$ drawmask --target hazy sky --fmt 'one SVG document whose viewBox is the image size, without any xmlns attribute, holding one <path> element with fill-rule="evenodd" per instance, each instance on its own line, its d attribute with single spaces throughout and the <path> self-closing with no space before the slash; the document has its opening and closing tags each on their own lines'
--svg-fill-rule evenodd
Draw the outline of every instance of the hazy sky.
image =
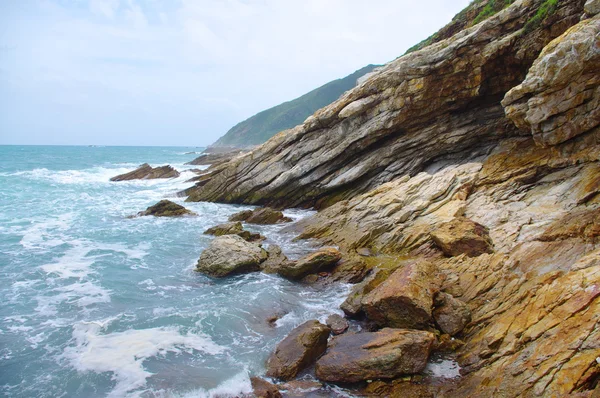
<svg viewBox="0 0 600 398">
<path fill-rule="evenodd" d="M 0 0 L 0 144 L 199 145 L 210 144 L 238 122 L 262 110 L 299 96 L 331 80 L 345 76 L 370 63 L 386 63 L 451 20 L 454 15 L 468 4 L 469 0 L 122 0 Z"/>
</svg>

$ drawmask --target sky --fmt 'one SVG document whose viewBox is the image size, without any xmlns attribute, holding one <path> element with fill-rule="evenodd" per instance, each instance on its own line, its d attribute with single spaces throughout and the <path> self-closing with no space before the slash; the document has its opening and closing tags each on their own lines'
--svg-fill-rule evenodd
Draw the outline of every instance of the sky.
<svg viewBox="0 0 600 398">
<path fill-rule="evenodd" d="M 393 60 L 408 48 L 436 31 L 468 4 L 468 0 L 78 0 L 0 0 L 0 144 L 89 145 L 148 145 L 205 146 L 215 141 L 234 125 L 260 111 L 297 97 L 332 80 L 343 77 L 368 64 L 382 64 Z"/>
</svg>

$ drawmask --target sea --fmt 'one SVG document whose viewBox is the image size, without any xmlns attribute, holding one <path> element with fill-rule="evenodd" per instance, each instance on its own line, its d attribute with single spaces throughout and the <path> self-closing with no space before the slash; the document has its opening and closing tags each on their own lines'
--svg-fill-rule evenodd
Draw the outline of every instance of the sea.
<svg viewBox="0 0 600 398">
<path fill-rule="evenodd" d="M 176 193 L 194 184 L 187 181 L 197 174 L 185 163 L 197 157 L 203 148 L 189 147 L 16 146 L 0 146 L 0 397 L 237 397 L 251 392 L 249 376 L 265 374 L 265 361 L 281 339 L 302 322 L 312 319 L 324 320 L 332 313 L 343 314 L 339 309 L 351 286 L 340 284 L 321 289 L 290 282 L 277 276 L 255 273 L 215 280 L 194 271 L 197 259 L 213 238 L 202 233 L 208 228 L 227 221 L 229 215 L 252 207 L 209 203 L 186 203 Z M 282 231 L 283 225 L 245 227 L 268 237 L 264 245 L 278 244 L 290 258 L 297 258 L 315 249 L 312 241 L 293 242 L 294 234 Z M 109 182 L 110 177 L 132 170 L 146 162 L 154 166 L 170 164 L 182 173 L 174 179 Z M 130 217 L 166 197 L 199 214 L 195 217 L 166 218 Z M 295 220 L 310 216 L 311 210 L 288 210 L 284 213 Z M 282 317 L 272 327 L 265 319 L 277 314 Z"/>
</svg>

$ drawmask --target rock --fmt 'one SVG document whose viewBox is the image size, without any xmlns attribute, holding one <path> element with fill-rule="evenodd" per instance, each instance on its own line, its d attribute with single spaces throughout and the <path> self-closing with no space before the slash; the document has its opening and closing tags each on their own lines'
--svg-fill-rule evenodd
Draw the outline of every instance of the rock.
<svg viewBox="0 0 600 398">
<path fill-rule="evenodd" d="M 282 212 L 274 210 L 270 208 L 266 207 L 267 208 L 260 208 L 253 211 L 251 216 L 245 220 L 247 223 L 254 224 L 263 224 L 261 225 L 270 224 L 274 224 L 279 223 L 290 222 L 293 220 L 284 216 Z"/>
<path fill-rule="evenodd" d="M 593 16 L 599 13 L 600 13 L 600 0 L 587 0 L 584 6 L 584 10 L 589 16 Z"/>
<path fill-rule="evenodd" d="M 340 307 L 348 317 L 353 318 L 362 313 L 362 301 L 364 297 L 383 282 L 396 268 L 374 268 L 364 280 L 354 286 L 345 301 L 340 306 Z"/>
<path fill-rule="evenodd" d="M 419 373 L 424 369 L 427 363 L 432 345 L 435 339 L 431 332 L 402 329 L 393 329 L 387 328 L 377 332 L 369 333 L 345 334 L 333 338 L 325 355 L 318 360 L 315 369 L 317 378 L 323 381 L 338 383 L 353 383 L 367 380 L 385 378 L 394 378 L 402 375 Z"/>
<path fill-rule="evenodd" d="M 222 277 L 234 274 L 257 271 L 260 269 L 260 264 L 267 259 L 267 252 L 257 245 L 248 242 L 236 235 L 224 235 L 214 239 L 206 249 L 202 253 L 198 261 L 197 266 L 198 271 L 213 277 Z"/>
<path fill-rule="evenodd" d="M 394 272 L 383 282 L 362 299 L 362 307 L 368 317 L 380 326 L 400 328 L 413 328 L 418 329 L 428 327 L 432 322 L 433 295 L 439 286 L 436 276 L 434 267 L 430 262 L 422 261 L 415 261 L 405 265 Z"/>
<path fill-rule="evenodd" d="M 284 390 L 286 398 L 301 397 L 312 397 L 313 395 L 311 394 L 323 388 L 322 384 L 316 381 L 310 380 L 293 380 L 281 385 L 281 390 Z M 318 396 L 322 396 L 319 393 Z"/>
<path fill-rule="evenodd" d="M 434 301 L 435 307 L 433 311 L 433 316 L 437 324 L 442 332 L 453 336 L 461 332 L 471 320 L 471 312 L 467 305 L 461 301 L 446 293 L 438 292 L 435 297 Z"/>
<path fill-rule="evenodd" d="M 339 315 L 333 314 L 327 318 L 326 323 L 331 329 L 332 335 L 339 335 L 345 332 L 349 327 L 348 321 Z"/>
<path fill-rule="evenodd" d="M 144 163 L 134 171 L 113 177 L 109 181 L 122 181 L 140 179 L 153 179 L 174 178 L 179 177 L 180 173 L 169 165 L 153 168 L 148 164 Z"/>
<path fill-rule="evenodd" d="M 465 342 L 459 339 L 453 337 L 448 334 L 443 334 L 438 337 L 438 339 L 432 348 L 434 352 L 435 351 L 443 353 L 450 353 L 456 351 L 465 345 Z"/>
<path fill-rule="evenodd" d="M 482 225 L 463 217 L 459 217 L 441 225 L 431 232 L 431 238 L 440 249 L 448 256 L 456 256 L 464 254 L 470 257 L 475 257 L 485 253 L 493 253 L 493 243 L 489 235 L 489 230 Z"/>
<path fill-rule="evenodd" d="M 237 234 L 237 235 L 241 237 L 245 240 L 251 242 L 258 242 L 266 240 L 266 237 L 262 235 L 259 233 L 255 233 L 248 231 L 244 230 Z"/>
<path fill-rule="evenodd" d="M 242 226 L 241 222 L 230 222 L 222 224 L 210 228 L 205 231 L 204 234 L 212 235 L 216 236 L 231 235 L 236 235 L 240 234 L 243 230 L 243 226 Z"/>
<path fill-rule="evenodd" d="M 532 66 L 523 82 L 506 93 L 502 103 L 505 108 L 506 114 L 519 128 L 532 134 L 537 144 L 543 146 L 557 145 L 594 129 L 600 124 L 600 75 L 597 68 L 600 63 L 600 53 L 598 49 L 598 36 L 600 32 L 600 17 L 596 16 L 572 27 L 545 47 Z M 600 1 L 587 1 L 586 6 L 587 14 L 597 14 Z"/>
<path fill-rule="evenodd" d="M 267 260 L 261 264 L 261 270 L 266 273 L 272 274 L 274 273 L 278 273 L 282 268 L 286 267 L 290 264 L 290 260 L 283 253 L 281 249 L 278 245 L 269 245 L 267 250 L 268 256 Z"/>
<path fill-rule="evenodd" d="M 325 248 L 304 257 L 293 263 L 289 263 L 284 267 L 279 268 L 277 272 L 282 276 L 289 279 L 297 280 L 301 279 L 309 274 L 317 273 L 321 270 L 334 265 L 341 259 L 341 254 L 337 249 L 331 248 Z"/>
<path fill-rule="evenodd" d="M 269 358 L 267 364 L 267 376 L 277 378 L 285 381 L 293 379 L 298 373 L 313 363 L 318 357 L 324 353 L 327 347 L 327 342 L 330 331 L 329 327 L 314 320 L 304 323 L 291 331 L 289 335 L 279 343 L 275 351 Z"/>
<path fill-rule="evenodd" d="M 162 200 L 154 205 L 149 207 L 144 211 L 137 214 L 139 216 L 145 216 L 168 217 L 177 217 L 187 215 L 195 215 L 195 213 L 189 210 L 184 207 L 173 202 L 168 200 Z"/>
<path fill-rule="evenodd" d="M 273 384 L 261 378 L 257 377 L 251 377 L 250 379 L 253 391 L 254 396 L 258 398 L 281 398 L 282 396 L 277 387 Z"/>
<path fill-rule="evenodd" d="M 357 254 L 361 256 L 368 257 L 372 255 L 372 253 L 370 249 L 368 248 L 364 248 L 364 247 L 362 248 L 357 248 L 356 250 Z"/>
<path fill-rule="evenodd" d="M 239 149 L 233 149 L 228 151 L 220 153 L 204 153 L 190 162 L 186 163 L 186 165 L 190 165 L 207 166 L 205 165 L 217 166 L 227 162 L 245 152 L 247 152 Z"/>
<path fill-rule="evenodd" d="M 271 327 L 275 327 L 277 321 L 287 314 L 287 312 L 281 311 L 278 312 L 270 316 L 266 319 L 267 324 Z"/>
<path fill-rule="evenodd" d="M 253 212 L 252 210 L 246 210 L 239 212 L 232 215 L 228 218 L 228 221 L 232 222 L 245 221 L 252 216 Z"/>
</svg>

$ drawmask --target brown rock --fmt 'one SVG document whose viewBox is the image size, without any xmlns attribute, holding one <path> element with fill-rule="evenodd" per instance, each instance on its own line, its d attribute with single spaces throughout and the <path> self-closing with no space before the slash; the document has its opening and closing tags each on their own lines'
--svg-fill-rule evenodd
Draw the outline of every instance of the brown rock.
<svg viewBox="0 0 600 398">
<path fill-rule="evenodd" d="M 345 332 L 349 327 L 348 321 L 341 316 L 336 314 L 332 314 L 327 318 L 326 323 L 331 329 L 332 335 L 339 335 Z"/>
<path fill-rule="evenodd" d="M 243 227 L 241 222 L 227 222 L 229 223 L 220 224 L 216 226 L 210 228 L 205 231 L 204 234 L 212 235 L 216 236 L 229 235 L 237 235 L 243 231 Z"/>
<path fill-rule="evenodd" d="M 285 394 L 286 398 L 303 397 L 312 397 L 311 393 L 320 390 L 324 385 L 316 381 L 310 380 L 294 380 L 281 385 L 281 390 L 285 390 Z"/>
<path fill-rule="evenodd" d="M 489 234 L 489 230 L 484 226 L 463 217 L 458 217 L 451 221 L 441 225 L 431 233 L 431 238 L 440 249 L 448 256 L 456 256 L 464 254 L 470 257 L 475 257 L 485 253 L 493 253 L 493 244 Z"/>
<path fill-rule="evenodd" d="M 247 223 L 254 224 L 263 224 L 261 225 L 289 222 L 293 220 L 284 216 L 282 212 L 266 207 L 264 208 L 260 208 L 253 211 L 251 216 L 245 220 Z"/>
<path fill-rule="evenodd" d="M 252 210 L 244 210 L 231 215 L 228 219 L 228 221 L 233 222 L 241 221 L 245 221 L 252 216 L 253 212 Z"/>
<path fill-rule="evenodd" d="M 341 254 L 338 249 L 330 248 L 325 248 L 302 258 L 279 269 L 278 273 L 282 276 L 289 279 L 298 280 L 310 274 L 318 273 L 322 269 L 335 265 L 341 258 Z"/>
<path fill-rule="evenodd" d="M 402 375 L 418 373 L 424 369 L 427 363 L 432 345 L 435 339 L 432 333 L 424 331 L 386 328 L 378 332 L 370 333 L 346 334 L 333 338 L 328 348 L 327 354 L 318 360 L 315 368 L 317 377 L 323 381 L 339 383 L 353 383 L 366 380 L 384 378 L 394 378 Z"/>
<path fill-rule="evenodd" d="M 261 264 L 261 270 L 266 273 L 278 273 L 279 270 L 287 266 L 290 262 L 281 249 L 278 245 L 269 245 L 267 250 L 268 256 L 267 260 Z"/>
<path fill-rule="evenodd" d="M 392 273 L 387 279 L 362 299 L 362 307 L 368 318 L 382 326 L 401 328 L 424 328 L 429 326 L 432 322 L 433 295 L 439 286 L 433 265 L 425 261 L 413 261 Z"/>
<path fill-rule="evenodd" d="M 452 336 L 460 333 L 471 320 L 471 312 L 467 305 L 461 301 L 446 293 L 438 292 L 435 297 L 434 301 L 435 307 L 433 311 L 433 316 L 441 331 Z"/>
<path fill-rule="evenodd" d="M 448 334 L 443 334 L 439 336 L 432 349 L 437 352 L 446 353 L 454 352 L 464 346 L 465 342 L 459 339 L 453 337 Z"/>
<path fill-rule="evenodd" d="M 261 263 L 267 259 L 267 252 L 259 246 L 255 244 L 247 242 L 237 235 L 225 235 L 215 238 L 202 253 L 196 266 L 198 271 L 213 277 L 223 277 L 235 274 L 258 271 Z"/>
<path fill-rule="evenodd" d="M 116 176 L 111 178 L 110 181 L 122 181 L 140 179 L 153 179 L 174 178 L 179 177 L 180 173 L 172 167 L 168 165 L 154 168 L 152 168 L 149 164 L 145 163 L 135 170 L 131 172 Z"/>
<path fill-rule="evenodd" d="M 299 372 L 313 363 L 320 355 L 324 353 L 327 347 L 327 340 L 330 333 L 329 327 L 315 320 L 308 321 L 291 331 L 289 335 L 279 343 L 275 351 L 270 357 L 267 363 L 267 376 L 287 380 L 294 378 Z"/>
<path fill-rule="evenodd" d="M 277 387 L 273 384 L 261 378 L 257 377 L 251 377 L 250 379 L 253 391 L 254 396 L 257 398 L 281 398 L 282 396 Z"/>
<path fill-rule="evenodd" d="M 168 200 L 162 200 L 154 205 L 149 207 L 144 211 L 137 214 L 139 216 L 145 216 L 168 217 L 177 217 L 187 215 L 196 215 L 194 213 L 184 207 L 173 202 Z"/>
</svg>

